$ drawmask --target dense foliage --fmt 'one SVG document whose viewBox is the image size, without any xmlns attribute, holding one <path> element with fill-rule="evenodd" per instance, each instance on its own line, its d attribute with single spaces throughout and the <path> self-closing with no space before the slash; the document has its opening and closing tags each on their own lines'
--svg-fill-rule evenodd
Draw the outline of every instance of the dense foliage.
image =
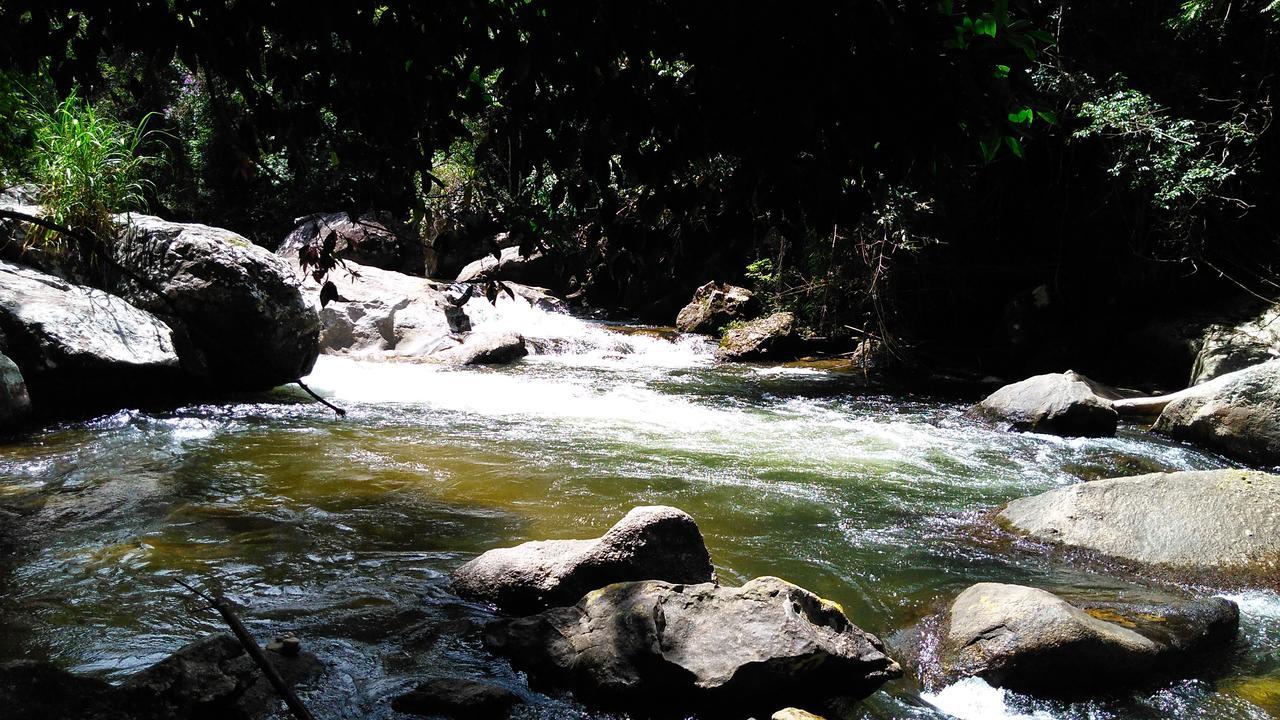
<svg viewBox="0 0 1280 720">
<path fill-rule="evenodd" d="M 380 208 L 411 218 L 429 242 L 485 244 L 499 230 L 518 234 L 525 249 L 549 247 L 561 263 L 566 287 L 594 304 L 668 322 L 694 286 L 712 278 L 750 283 L 820 333 L 871 332 L 899 347 L 961 355 L 980 367 L 1012 354 L 1059 352 L 1046 337 L 1027 337 L 1027 294 L 1052 298 L 1055 332 L 1075 331 L 1092 316 L 1191 297 L 1220 278 L 1256 294 L 1271 294 L 1276 254 L 1268 196 L 1277 173 L 1270 127 L 1278 11 L 1268 2 L 1124 0 L 1113 4 L 988 0 L 934 2 L 692 3 L 669 0 L 589 4 L 523 0 L 344 2 L 322 10 L 287 0 L 257 2 L 12 0 L 0 7 L 3 114 L 15 118 L 12 84 L 41 88 L 56 101 L 76 91 L 134 126 L 151 111 L 165 161 L 152 169 L 147 201 L 157 213 L 233 226 L 270 246 L 298 216 L 318 210 Z M 0 138 L 0 156 L 12 167 L 31 136 L 7 128 Z M 989 353 L 997 338 L 1014 344 Z"/>
</svg>

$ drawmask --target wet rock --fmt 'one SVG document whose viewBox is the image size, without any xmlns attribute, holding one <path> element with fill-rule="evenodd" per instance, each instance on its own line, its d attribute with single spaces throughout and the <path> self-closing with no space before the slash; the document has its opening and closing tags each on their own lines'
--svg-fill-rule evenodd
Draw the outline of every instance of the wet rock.
<svg viewBox="0 0 1280 720">
<path fill-rule="evenodd" d="M 526 356 L 528 352 L 524 338 L 515 333 L 494 333 L 476 332 L 467 334 L 459 345 L 433 354 L 432 358 L 449 364 L 462 365 L 497 364 L 507 364 Z"/>
<path fill-rule="evenodd" d="M 1159 673 L 1170 671 L 1199 651 L 1231 641 L 1237 630 L 1239 615 L 1235 604 L 1220 597 L 1160 608 L 1142 607 L 1126 613 L 1121 605 L 1087 612 L 1044 590 L 1022 586 L 996 583 L 979 583 L 968 588 L 957 597 L 946 616 L 939 654 L 943 675 L 951 679 L 978 675 L 993 685 L 1030 693 L 1075 695 L 1140 683 Z"/>
<path fill-rule="evenodd" d="M 675 325 L 680 332 L 714 335 L 731 322 L 749 318 L 757 312 L 759 304 L 751 291 L 725 283 L 709 282 L 697 289 L 690 302 L 678 314 Z"/>
<path fill-rule="evenodd" d="M 196 224 L 175 223 L 144 215 L 119 216 L 123 237 L 113 248 L 114 260 L 130 271 L 116 278 L 110 289 L 136 305 L 182 326 L 192 349 L 184 352 L 184 364 L 189 371 L 198 368 L 213 386 L 245 390 L 266 389 L 309 374 L 318 352 L 319 321 L 302 294 L 295 271 L 283 259 L 228 230 Z"/>
<path fill-rule="evenodd" d="M 187 720 L 191 718 L 224 718 L 228 720 L 254 720 L 269 716 L 281 702 L 269 683 L 234 638 L 226 634 L 209 636 L 187 645 L 168 658 L 126 679 L 119 687 L 93 678 L 82 677 L 45 663 L 23 662 L 0 666 L 0 706 L 8 720 L 49 720 L 61 717 L 82 720 Z M 288 685 L 295 685 L 317 675 L 322 667 L 315 657 L 305 653 L 295 658 L 284 658 L 272 652 L 266 655 Z"/>
<path fill-rule="evenodd" d="M 435 678 L 421 683 L 413 691 L 392 700 L 392 708 L 399 712 L 422 715 L 440 715 L 462 719 L 474 718 L 481 720 L 506 717 L 512 706 L 521 701 L 520 697 L 504 687 L 491 683 L 459 678 Z"/>
<path fill-rule="evenodd" d="M 997 517 L 1013 529 L 1040 539 L 1145 563 L 1202 570 L 1264 570 L 1280 568 L 1280 476 L 1246 470 L 1215 470 L 1163 473 L 1091 481 L 1057 489 L 1035 496 L 1011 501 Z"/>
<path fill-rule="evenodd" d="M 692 517 L 678 509 L 664 506 L 641 506 L 633 509 L 601 537 L 587 540 L 531 541 L 515 547 L 491 550 L 458 568 L 452 578 L 453 588 L 464 597 L 490 602 L 507 611 L 521 612 L 574 603 L 589 591 L 615 582 L 656 579 L 679 583 L 704 583 L 714 579 L 714 571 L 701 533 Z"/>
<path fill-rule="evenodd" d="M 17 365 L 37 408 L 48 399 L 47 408 L 66 401 L 81 405 L 147 393 L 175 384 L 182 373 L 170 326 L 152 314 L 136 308 L 120 297 L 71 283 L 23 266 L 0 261 L 0 328 L 5 354 Z"/>
<path fill-rule="evenodd" d="M 527 256 L 522 255 L 519 247 L 508 247 L 499 251 L 499 256 L 488 255 L 465 266 L 459 273 L 455 281 L 460 283 L 498 280 L 542 287 L 552 287 L 557 284 L 550 259 L 541 252 L 534 252 Z"/>
<path fill-rule="evenodd" d="M 1221 376 L 1213 380 L 1178 393 L 1165 405 L 1154 425 L 1154 429 L 1178 439 L 1198 444 L 1243 461 L 1265 465 L 1280 465 L 1280 360 L 1274 360 Z"/>
<path fill-rule="evenodd" d="M 885 655 L 880 640 L 851 624 L 838 607 L 799 587 L 776 578 L 762 576 L 737 589 L 708 583 L 684 585 L 655 581 L 617 583 L 589 593 L 573 607 L 556 608 L 526 618 L 494 621 L 485 630 L 486 645 L 539 678 L 570 686 L 590 700 L 630 705 L 707 704 L 718 706 L 801 705 L 836 694 L 863 697 L 902 672 L 897 664 Z"/>
<path fill-rule="evenodd" d="M 1071 370 L 1062 373 L 1039 375 L 1001 388 L 975 406 L 973 414 L 992 420 L 1013 430 L 1071 436 L 1106 437 L 1114 435 L 1118 424 L 1118 413 L 1111 406 L 1111 400 L 1120 397 L 1117 393 Z"/>
<path fill-rule="evenodd" d="M 24 379 L 17 365 L 7 356 L 0 354 L 0 433 L 8 432 L 20 426 L 29 416 L 31 409 L 30 400 Z"/>
<path fill-rule="evenodd" d="M 420 276 L 425 274 L 424 244 L 416 233 L 395 220 L 390 213 L 370 211 L 356 215 L 347 212 L 319 213 L 296 219 L 294 228 L 276 250 L 276 254 L 296 263 L 300 254 L 307 250 L 318 251 L 331 243 L 333 255 L 341 259 L 380 269 Z"/>
<path fill-rule="evenodd" d="M 717 359 L 735 361 L 765 359 L 783 357 L 792 352 L 796 342 L 795 321 L 794 314 L 787 312 L 780 312 L 736 326 L 731 326 L 726 331 L 716 352 Z"/>
</svg>

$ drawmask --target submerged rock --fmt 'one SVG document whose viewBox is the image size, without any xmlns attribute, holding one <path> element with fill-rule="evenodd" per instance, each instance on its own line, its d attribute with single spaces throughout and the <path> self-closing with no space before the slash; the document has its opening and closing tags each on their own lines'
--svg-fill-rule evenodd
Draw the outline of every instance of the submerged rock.
<svg viewBox="0 0 1280 720">
<path fill-rule="evenodd" d="M 758 303 L 753 293 L 747 289 L 724 283 L 709 282 L 696 290 L 689 304 L 680 311 L 676 319 L 675 327 L 681 332 L 715 335 L 723 327 L 736 320 L 746 319 L 758 310 Z"/>
<path fill-rule="evenodd" d="M 0 704 L 9 720 L 49 720 L 53 718 L 75 718 L 79 720 L 187 720 L 191 718 L 225 718 L 229 720 L 254 720 L 269 716 L 281 702 L 273 688 L 234 637 L 221 633 L 188 644 L 166 659 L 128 678 L 119 686 L 73 674 L 44 663 L 15 663 L 0 667 Z M 287 684 L 295 685 L 318 675 L 323 666 L 309 652 L 290 659 L 270 652 L 265 655 Z"/>
<path fill-rule="evenodd" d="M 788 312 L 779 312 L 765 317 L 750 321 L 738 326 L 731 326 L 725 333 L 716 352 L 716 357 L 721 360 L 741 361 L 782 357 L 791 352 L 796 341 L 795 318 L 793 314 Z"/>
<path fill-rule="evenodd" d="M 1070 436 L 1107 437 L 1115 434 L 1119 416 L 1110 404 L 1119 394 L 1079 374 L 1069 370 L 1063 373 L 1038 375 L 1020 382 L 1004 386 L 979 403 L 974 409 L 974 414 L 990 419 L 1017 431 L 1045 433 Z"/>
<path fill-rule="evenodd" d="M 1035 496 L 1011 501 L 997 517 L 1013 529 L 1040 539 L 1145 563 L 1199 570 L 1273 571 L 1280 568 L 1280 476 L 1244 470 L 1215 470 L 1161 473 L 1093 481 L 1060 488 Z"/>
<path fill-rule="evenodd" d="M 1178 439 L 1196 443 L 1243 461 L 1266 465 L 1280 465 L 1280 360 L 1274 360 L 1221 376 L 1211 381 L 1175 394 L 1163 408 L 1153 429 Z"/>
<path fill-rule="evenodd" d="M 462 596 L 492 603 L 509 612 L 523 612 L 576 602 L 587 592 L 612 583 L 633 580 L 665 580 L 676 583 L 704 583 L 714 580 L 714 571 L 701 533 L 692 517 L 678 509 L 664 506 L 641 506 L 633 509 L 601 537 L 587 540 L 531 541 L 515 547 L 491 550 L 458 568 L 452 576 L 453 587 Z"/>
<path fill-rule="evenodd" d="M 21 425 L 29 415 L 31 410 L 30 400 L 25 381 L 18 366 L 7 356 L 0 354 L 0 433 L 8 432 Z"/>
<path fill-rule="evenodd" d="M 519 247 L 508 247 L 500 250 L 498 256 L 488 255 L 465 266 L 459 273 L 455 281 L 459 283 L 497 280 L 506 281 L 541 287 L 550 287 L 556 284 L 552 265 L 549 258 L 541 252 L 534 252 L 526 256 L 521 254 Z"/>
<path fill-rule="evenodd" d="M 347 212 L 317 213 L 295 220 L 295 227 L 276 250 L 276 254 L 296 262 L 303 251 L 309 248 L 320 249 L 330 242 L 335 257 L 367 266 L 419 276 L 425 274 L 425 246 L 417 234 L 396 221 L 390 213 L 369 211 L 355 216 Z"/>
<path fill-rule="evenodd" d="M 717 707 L 798 704 L 835 695 L 864 697 L 888 680 L 902 675 L 898 664 L 885 655 L 880 640 L 851 624 L 838 607 L 799 587 L 776 578 L 762 576 L 737 589 L 708 583 L 685 585 L 656 581 L 618 583 L 590 593 L 573 607 L 555 608 L 527 618 L 494 621 L 485 630 L 486 645 L 537 677 L 570 686 L 588 698 L 602 702 L 647 705 L 713 704 Z"/>
<path fill-rule="evenodd" d="M 1109 606 L 1087 612 L 1044 590 L 1011 584 L 979 583 L 959 594 L 946 615 L 939 651 L 941 671 L 948 680 L 978 675 L 994 686 L 1032 693 L 1073 695 L 1138 684 L 1161 672 L 1169 671 L 1199 651 L 1228 642 L 1236 633 L 1240 613 L 1233 602 L 1217 597 L 1173 606 Z"/>
<path fill-rule="evenodd" d="M 76 285 L 26 267 L 0 260 L 0 339 L 5 353 L 17 365 L 37 408 L 49 398 L 49 405 L 68 400 L 82 404 L 147 394 L 176 383 L 182 374 L 171 327 L 158 318 L 107 292 Z"/>
<path fill-rule="evenodd" d="M 420 684 L 412 691 L 392 700 L 392 708 L 398 712 L 422 715 L 442 715 L 454 718 L 483 720 L 506 717 L 513 706 L 521 701 L 520 697 L 504 687 L 491 683 L 459 678 L 434 678 Z"/>
<path fill-rule="evenodd" d="M 460 365 L 497 364 L 507 364 L 526 356 L 528 352 L 524 338 L 518 334 L 509 332 L 499 333 L 474 332 L 466 334 L 461 343 L 454 347 L 434 353 L 431 357 L 446 363 Z"/>
<path fill-rule="evenodd" d="M 303 297 L 295 271 L 284 260 L 231 231 L 197 224 L 175 223 L 144 215 L 130 215 L 119 218 L 124 236 L 114 248 L 114 260 L 129 271 L 117 278 L 111 289 L 139 307 L 177 322 L 185 331 L 191 349 L 182 351 L 187 370 L 200 372 L 214 386 L 231 389 L 266 389 L 308 375 L 318 353 L 319 323 L 315 313 Z"/>
</svg>

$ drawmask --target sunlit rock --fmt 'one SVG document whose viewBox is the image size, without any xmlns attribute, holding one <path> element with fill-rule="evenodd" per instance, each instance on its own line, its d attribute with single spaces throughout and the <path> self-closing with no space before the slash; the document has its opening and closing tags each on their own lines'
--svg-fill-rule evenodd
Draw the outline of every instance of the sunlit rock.
<svg viewBox="0 0 1280 720">
<path fill-rule="evenodd" d="M 1153 428 L 1178 439 L 1199 444 L 1243 461 L 1265 465 L 1280 465 L 1280 360 L 1274 360 L 1220 376 L 1213 380 L 1178 393 L 1164 406 Z"/>
<path fill-rule="evenodd" d="M 588 540 L 531 541 L 515 547 L 491 550 L 457 569 L 452 578 L 453 588 L 463 596 L 492 603 L 509 612 L 523 612 L 576 602 L 589 591 L 617 582 L 654 579 L 680 583 L 704 583 L 714 579 L 714 571 L 701 533 L 693 519 L 681 510 L 664 506 L 636 507 L 601 537 Z"/>
<path fill-rule="evenodd" d="M 774 577 L 761 577 L 735 589 L 708 583 L 685 585 L 656 581 L 617 583 L 589 593 L 573 607 L 556 608 L 526 618 L 494 621 L 485 630 L 486 645 L 537 677 L 573 688 L 585 697 L 601 702 L 647 705 L 713 704 L 717 707 L 800 705 L 834 695 L 861 697 L 871 693 L 885 681 L 902 675 L 898 664 L 885 655 L 881 641 L 850 623 L 839 607 L 801 588 Z"/>
<path fill-rule="evenodd" d="M 691 333 L 714 334 L 733 321 L 745 319 L 753 315 L 758 309 L 758 303 L 753 293 L 747 289 L 724 283 L 709 282 L 696 290 L 689 304 L 680 311 L 676 319 L 675 326 L 681 332 Z"/>
<path fill-rule="evenodd" d="M 974 409 L 974 414 L 1017 431 L 1073 436 L 1102 437 L 1114 435 L 1118 424 L 1118 413 L 1111 406 L 1111 400 L 1120 397 L 1116 392 L 1068 369 L 1065 373 L 1039 375 L 1020 382 L 1004 386 L 980 402 Z"/>
</svg>

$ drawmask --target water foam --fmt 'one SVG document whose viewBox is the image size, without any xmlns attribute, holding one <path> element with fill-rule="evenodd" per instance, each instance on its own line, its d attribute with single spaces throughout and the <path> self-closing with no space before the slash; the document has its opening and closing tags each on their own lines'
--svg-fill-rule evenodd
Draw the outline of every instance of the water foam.
<svg viewBox="0 0 1280 720">
<path fill-rule="evenodd" d="M 1036 711 L 1030 714 L 1022 713 L 1010 707 L 1007 702 L 1007 692 L 1003 689 L 993 687 L 980 678 L 970 677 L 959 681 L 935 693 L 923 693 L 921 697 L 945 713 L 961 720 L 1055 720 L 1048 712 Z"/>
</svg>

